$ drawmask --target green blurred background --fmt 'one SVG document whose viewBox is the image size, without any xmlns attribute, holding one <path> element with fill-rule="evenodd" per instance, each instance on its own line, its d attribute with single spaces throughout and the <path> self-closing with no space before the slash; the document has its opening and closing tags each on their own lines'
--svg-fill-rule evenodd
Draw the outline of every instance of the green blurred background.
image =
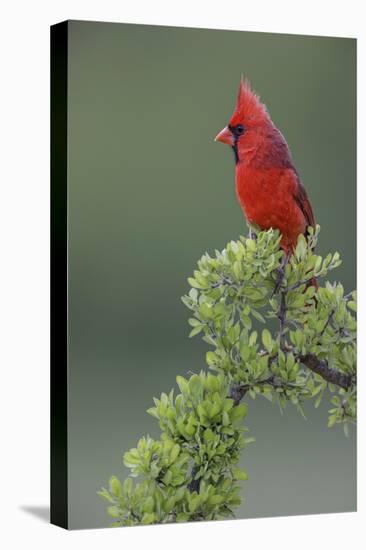
<svg viewBox="0 0 366 550">
<path fill-rule="evenodd" d="M 109 526 L 106 505 L 95 493 L 113 473 L 123 478 L 127 473 L 121 457 L 144 434 L 159 436 L 156 422 L 145 412 L 154 397 L 174 386 L 176 375 L 205 368 L 206 345 L 198 339 L 188 340 L 188 312 L 179 298 L 188 290 L 187 280 L 200 256 L 248 232 L 235 196 L 233 155 L 229 148 L 213 141 L 232 113 L 241 73 L 248 77 L 286 138 L 322 229 L 318 253 L 338 250 L 345 261 L 335 275 L 349 291 L 356 287 L 356 41 L 350 39 L 71 21 L 69 25 L 69 156 L 69 459 L 69 522 L 71 529 Z M 356 508 L 356 440 L 354 431 L 347 440 L 340 428 L 327 429 L 327 403 L 318 410 L 306 406 L 307 422 L 290 405 L 282 417 L 278 409 L 265 400 L 250 401 L 247 424 L 256 441 L 244 451 L 242 463 L 251 476 L 242 489 L 245 499 L 237 513 L 238 518 L 350 511 Z"/>
</svg>

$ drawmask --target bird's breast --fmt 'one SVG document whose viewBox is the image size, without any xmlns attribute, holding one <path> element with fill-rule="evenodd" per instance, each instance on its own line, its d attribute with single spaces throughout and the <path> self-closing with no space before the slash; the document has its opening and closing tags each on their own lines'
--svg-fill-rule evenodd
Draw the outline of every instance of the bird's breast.
<svg viewBox="0 0 366 550">
<path fill-rule="evenodd" d="M 236 172 L 236 189 L 238 200 L 249 223 L 256 224 L 262 229 L 276 228 L 280 230 L 285 239 L 296 240 L 298 235 L 305 231 L 306 225 L 303 214 L 294 198 L 294 190 L 296 183 L 291 171 L 280 168 L 273 168 L 260 170 L 238 165 Z"/>
</svg>

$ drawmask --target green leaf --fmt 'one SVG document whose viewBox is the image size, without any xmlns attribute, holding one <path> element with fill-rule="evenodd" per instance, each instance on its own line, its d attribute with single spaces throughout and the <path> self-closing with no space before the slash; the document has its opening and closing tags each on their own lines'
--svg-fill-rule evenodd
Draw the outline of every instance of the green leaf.
<svg viewBox="0 0 366 550">
<path fill-rule="evenodd" d="M 206 361 L 208 365 L 212 365 L 216 364 L 218 360 L 218 356 L 213 352 L 212 351 L 208 351 L 206 354 Z"/>
<path fill-rule="evenodd" d="M 271 334 L 268 329 L 263 329 L 262 334 L 262 342 L 264 346 L 269 353 L 271 353 L 273 348 L 273 343 Z"/>
<path fill-rule="evenodd" d="M 265 319 L 260 312 L 257 311 L 253 309 L 252 308 L 251 312 L 253 316 L 254 317 L 259 321 L 263 323 L 265 323 Z"/>
<path fill-rule="evenodd" d="M 179 375 L 176 377 L 176 381 L 180 390 L 182 393 L 186 393 L 188 390 L 188 383 L 186 379 Z"/>
<path fill-rule="evenodd" d="M 129 477 L 127 477 L 124 482 L 123 485 L 123 492 L 128 496 L 131 494 L 133 486 L 133 482 L 131 478 Z"/>
<path fill-rule="evenodd" d="M 189 338 L 191 338 L 196 335 L 200 333 L 202 330 L 204 326 L 202 324 L 195 327 L 191 330 L 189 334 Z"/>
<path fill-rule="evenodd" d="M 154 513 L 147 513 L 143 515 L 141 522 L 144 525 L 148 525 L 154 523 L 156 519 L 156 517 Z"/>
<path fill-rule="evenodd" d="M 188 521 L 189 517 L 189 515 L 183 512 L 179 512 L 176 517 L 176 521 L 179 522 L 184 522 Z"/>
<path fill-rule="evenodd" d="M 246 416 L 248 407 L 245 403 L 242 403 L 232 408 L 230 412 L 230 417 L 232 422 L 236 422 L 243 419 Z"/>
<path fill-rule="evenodd" d="M 169 498 L 163 503 L 163 508 L 166 513 L 168 513 L 172 511 L 176 503 L 176 499 L 174 496 Z"/>
<path fill-rule="evenodd" d="M 228 414 L 225 410 L 222 415 L 222 420 L 223 426 L 227 427 L 230 423 L 230 419 Z"/>
<path fill-rule="evenodd" d="M 113 496 L 104 488 L 99 491 L 97 491 L 97 494 L 105 500 L 110 503 L 114 503 L 115 500 Z"/>
<path fill-rule="evenodd" d="M 215 494 L 217 495 L 212 495 L 208 500 L 208 504 L 212 506 L 217 506 L 217 505 L 222 503 L 223 502 L 225 497 L 223 495 L 219 495 Z"/>
<path fill-rule="evenodd" d="M 196 289 L 200 289 L 202 288 L 200 284 L 193 278 L 191 277 L 187 279 L 190 286 Z"/>
<path fill-rule="evenodd" d="M 234 469 L 233 472 L 234 476 L 236 479 L 245 481 L 248 479 L 248 475 L 246 471 L 239 469 Z"/>
<path fill-rule="evenodd" d="M 109 507 L 108 507 L 107 511 L 110 516 L 114 518 L 118 518 L 120 515 L 119 510 L 117 506 L 111 506 Z"/>
<path fill-rule="evenodd" d="M 154 502 L 154 500 L 152 496 L 148 496 L 144 501 L 142 507 L 142 511 L 146 513 L 151 513 L 153 512 L 155 507 Z"/>
<path fill-rule="evenodd" d="M 170 463 L 173 463 L 177 458 L 180 453 L 180 446 L 177 444 L 175 444 L 171 450 L 170 455 Z"/>
<path fill-rule="evenodd" d="M 335 413 L 334 415 L 330 415 L 328 421 L 328 428 L 330 428 L 334 426 L 337 420 L 337 416 Z"/>
<path fill-rule="evenodd" d="M 173 479 L 173 475 L 171 470 L 167 470 L 163 478 L 163 481 L 165 485 L 169 485 L 171 484 Z"/>
<path fill-rule="evenodd" d="M 109 481 L 110 491 L 113 495 L 113 496 L 118 497 L 121 495 L 122 489 L 121 483 L 117 477 L 113 476 L 112 476 Z"/>
<path fill-rule="evenodd" d="M 296 247 L 295 251 L 295 255 L 298 260 L 301 260 L 305 258 L 307 249 L 307 244 L 304 235 L 300 234 L 298 238 L 297 246 Z"/>
<path fill-rule="evenodd" d="M 152 407 L 148 409 L 147 408 L 147 413 L 152 416 L 158 419 L 159 419 L 159 415 L 157 411 L 157 408 L 156 407 Z"/>
</svg>

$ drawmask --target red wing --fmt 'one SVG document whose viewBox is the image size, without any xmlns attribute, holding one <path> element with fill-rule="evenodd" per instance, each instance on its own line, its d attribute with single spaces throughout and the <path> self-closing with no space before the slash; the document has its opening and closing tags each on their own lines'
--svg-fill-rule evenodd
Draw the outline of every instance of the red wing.
<svg viewBox="0 0 366 550">
<path fill-rule="evenodd" d="M 296 202 L 303 213 L 307 224 L 307 226 L 311 226 L 315 228 L 315 219 L 312 208 L 305 189 L 300 180 L 298 178 L 296 189 L 294 196 Z"/>
</svg>

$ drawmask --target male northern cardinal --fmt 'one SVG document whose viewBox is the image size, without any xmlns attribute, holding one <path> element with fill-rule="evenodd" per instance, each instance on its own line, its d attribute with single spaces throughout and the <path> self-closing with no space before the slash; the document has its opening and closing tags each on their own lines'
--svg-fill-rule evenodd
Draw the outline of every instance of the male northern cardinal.
<svg viewBox="0 0 366 550">
<path fill-rule="evenodd" d="M 249 82 L 241 80 L 236 107 L 228 125 L 214 138 L 231 146 L 234 152 L 236 165 L 236 190 L 240 205 L 249 223 L 255 224 L 264 230 L 271 228 L 277 229 L 282 233 L 281 246 L 287 258 L 296 245 L 299 234 L 306 234 L 308 226 L 315 227 L 315 220 L 311 205 L 294 164 L 287 144 L 283 136 L 273 123 L 265 106 L 251 89 Z M 311 284 L 317 287 L 315 279 Z"/>
</svg>

